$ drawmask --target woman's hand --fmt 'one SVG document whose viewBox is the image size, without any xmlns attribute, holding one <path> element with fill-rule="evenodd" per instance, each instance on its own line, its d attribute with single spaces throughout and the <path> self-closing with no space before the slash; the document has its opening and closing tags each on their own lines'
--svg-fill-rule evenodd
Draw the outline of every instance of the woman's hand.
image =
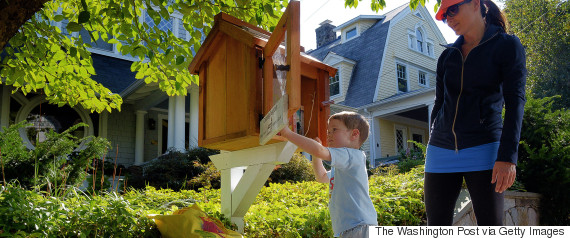
<svg viewBox="0 0 570 238">
<path fill-rule="evenodd" d="M 516 176 L 516 165 L 512 163 L 508 162 L 500 161 L 496 161 L 493 170 L 492 175 L 492 179 L 491 183 L 496 183 L 495 192 L 501 193 L 510 187 L 511 187 L 515 180 Z"/>
</svg>

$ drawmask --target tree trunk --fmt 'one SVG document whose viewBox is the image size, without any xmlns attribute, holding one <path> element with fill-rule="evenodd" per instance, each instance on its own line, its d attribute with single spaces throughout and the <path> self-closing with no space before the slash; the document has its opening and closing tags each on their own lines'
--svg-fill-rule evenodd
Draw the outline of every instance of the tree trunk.
<svg viewBox="0 0 570 238">
<path fill-rule="evenodd" d="M 43 5 L 49 0 L 0 0 L 0 53 L 8 42 L 17 32 L 24 23 L 30 19 L 37 12 L 43 8 Z"/>
</svg>

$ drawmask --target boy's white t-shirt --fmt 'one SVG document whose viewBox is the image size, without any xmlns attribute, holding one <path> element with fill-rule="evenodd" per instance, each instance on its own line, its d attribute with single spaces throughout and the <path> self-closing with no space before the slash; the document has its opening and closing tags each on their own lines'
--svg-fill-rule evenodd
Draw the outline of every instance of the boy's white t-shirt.
<svg viewBox="0 0 570 238">
<path fill-rule="evenodd" d="M 371 200 L 369 194 L 368 177 L 366 169 L 366 157 L 363 151 L 350 148 L 328 148 L 331 154 L 331 165 L 332 169 L 326 173 L 330 179 L 329 190 L 329 208 L 334 235 L 339 236 L 341 232 L 348 230 L 359 225 L 377 225 L 377 214 Z"/>
</svg>

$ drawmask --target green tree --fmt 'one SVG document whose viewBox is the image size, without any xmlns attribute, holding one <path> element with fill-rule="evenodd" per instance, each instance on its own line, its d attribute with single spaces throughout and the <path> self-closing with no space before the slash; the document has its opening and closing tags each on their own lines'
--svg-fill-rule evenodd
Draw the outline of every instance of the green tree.
<svg viewBox="0 0 570 238">
<path fill-rule="evenodd" d="M 562 96 L 561 100 L 556 101 L 553 108 L 570 108 L 570 102 L 570 3 L 566 0 L 506 0 L 504 10 L 509 23 L 509 31 L 517 35 L 521 41 L 526 50 L 528 75 L 527 82 L 528 91 L 534 96 L 540 98 L 558 95 Z"/>
<path fill-rule="evenodd" d="M 49 102 L 53 104 L 74 106 L 78 104 L 91 111 L 120 110 L 123 98 L 91 79 L 92 75 L 96 74 L 88 48 L 99 39 L 115 45 L 121 54 L 139 58 L 130 66 L 137 79 L 144 79 L 146 83 L 158 83 L 159 87 L 169 95 L 184 95 L 188 86 L 193 83 L 197 83 L 197 77 L 190 75 L 187 68 L 193 57 L 192 48 L 196 50 L 200 47 L 200 39 L 210 31 L 216 14 L 222 11 L 252 24 L 261 26 L 268 30 L 275 26 L 289 0 L 81 0 L 12 0 L 0 2 L 0 53 L 0 76 L 6 85 L 11 85 L 24 94 L 41 91 Z M 192 37 L 189 41 L 179 39 L 171 32 L 164 32 L 155 27 L 164 19 L 168 20 L 174 12 L 182 14 L 184 26 Z M 154 26 L 139 21 L 144 9 L 154 21 Z M 385 6 L 385 0 L 372 0 L 371 9 L 378 11 Z M 86 29 L 89 33 L 89 39 L 68 34 Z M 360 0 L 345 0 L 345 7 L 357 7 Z M 64 32 L 52 23 L 64 21 L 69 21 Z M 426 0 L 410 0 L 411 6 L 415 8 L 419 4 L 425 4 Z"/>
<path fill-rule="evenodd" d="M 109 89 L 91 79 L 92 75 L 96 74 L 88 48 L 99 39 L 115 45 L 121 54 L 137 57 L 138 61 L 133 62 L 131 70 L 137 73 L 135 78 L 144 79 L 146 83 L 158 83 L 159 87 L 169 95 L 185 94 L 188 86 L 193 83 L 197 83 L 197 78 L 190 75 L 187 68 L 193 57 L 192 48 L 198 50 L 201 37 L 209 32 L 216 14 L 222 11 L 256 25 L 267 26 L 275 26 L 288 2 L 284 0 L 218 0 L 214 1 L 204 0 L 195 1 L 169 0 L 128 0 L 124 1 L 104 0 L 55 0 L 51 1 L 1 1 L 0 46 L 4 51 L 0 66 L 0 77 L 5 78 L 5 84 L 13 86 L 25 94 L 42 90 L 50 103 L 74 106 L 78 104 L 93 111 L 120 109 L 122 101 L 119 95 L 111 93 Z M 176 12 L 181 13 L 185 29 L 193 36 L 187 41 L 178 38 L 171 32 L 160 31 L 157 27 L 162 19 L 169 20 L 171 15 Z M 139 19 L 144 9 L 153 20 L 154 24 L 141 23 Z M 88 31 L 91 39 L 86 39 L 81 36 L 69 36 L 70 32 L 78 32 L 84 28 Z M 64 33 L 52 24 L 63 20 L 69 21 Z M 6 27 L 12 24 L 20 24 L 20 28 Z"/>
</svg>

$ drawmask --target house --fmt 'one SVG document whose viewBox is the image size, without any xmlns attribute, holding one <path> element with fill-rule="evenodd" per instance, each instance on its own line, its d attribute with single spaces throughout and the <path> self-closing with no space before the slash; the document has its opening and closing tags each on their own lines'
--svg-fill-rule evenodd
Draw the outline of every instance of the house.
<svg viewBox="0 0 570 238">
<path fill-rule="evenodd" d="M 93 135 L 107 138 L 111 143 L 111 148 L 108 152 L 108 157 L 117 158 L 117 162 L 124 165 L 138 165 L 157 157 L 165 152 L 169 148 L 181 150 L 197 146 L 198 130 L 198 90 L 194 85 L 189 88 L 187 96 L 176 96 L 170 97 L 160 90 L 156 83 L 147 84 L 142 80 L 135 79 L 135 73 L 130 70 L 132 62 L 138 60 L 133 57 L 121 55 L 114 44 L 110 44 L 99 39 L 90 50 L 96 74 L 92 78 L 123 98 L 123 103 L 120 111 L 93 113 L 78 106 L 72 107 L 66 106 L 60 107 L 48 104 L 40 93 L 23 95 L 21 92 L 11 93 L 13 88 L 4 84 L 0 85 L 1 102 L 0 107 L 0 126 L 7 126 L 23 120 L 33 123 L 33 126 L 21 130 L 20 134 L 29 149 L 33 149 L 37 138 L 41 139 L 46 129 L 50 128 L 60 132 L 79 122 L 84 122 L 90 126 L 86 129 L 82 129 L 75 132 L 77 136 L 84 137 Z M 174 14 L 170 20 L 162 20 L 158 26 L 162 31 L 170 31 L 180 38 L 188 40 L 190 36 L 181 23 L 182 16 Z M 70 34 L 65 31 L 67 22 L 54 22 L 66 35 L 77 37 L 81 35 L 85 41 L 90 39 L 88 32 L 84 30 Z M 155 24 L 146 12 L 141 20 L 152 26 Z"/>
<path fill-rule="evenodd" d="M 363 144 L 363 149 L 375 164 L 384 158 L 398 155 L 399 151 L 406 150 L 414 145 L 407 140 L 412 140 L 426 144 L 429 135 L 430 115 L 434 102 L 437 58 L 445 48 L 439 44 L 446 44 L 445 40 L 425 6 L 418 6 L 416 10 L 411 10 L 408 3 L 382 15 L 362 15 L 338 26 L 331 25 L 331 21 L 325 21 L 316 29 L 317 41 L 317 49 L 308 52 L 308 54 L 338 69 L 337 75 L 330 80 L 331 99 L 336 102 L 331 107 L 331 113 L 347 110 L 361 113 L 368 119 L 371 127 L 368 141 Z M 340 36 L 336 36 L 337 31 Z"/>
</svg>

